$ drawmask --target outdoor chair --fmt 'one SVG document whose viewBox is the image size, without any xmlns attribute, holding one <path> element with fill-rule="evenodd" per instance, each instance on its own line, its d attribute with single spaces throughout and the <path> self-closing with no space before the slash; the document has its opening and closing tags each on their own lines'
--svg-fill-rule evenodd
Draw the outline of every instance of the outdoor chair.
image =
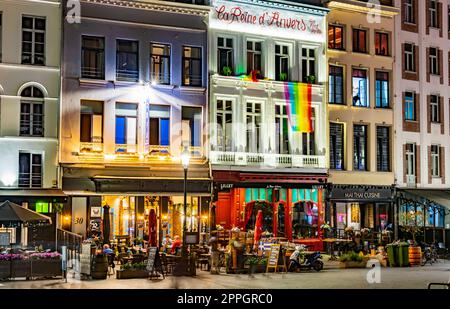
<svg viewBox="0 0 450 309">
<path fill-rule="evenodd" d="M 115 254 L 109 254 L 107 255 L 108 263 L 108 276 L 112 275 L 110 274 L 115 274 Z"/>
<path fill-rule="evenodd" d="M 447 288 L 448 289 L 450 289 L 450 277 L 447 283 L 429 283 L 428 285 L 428 289 L 431 289 L 432 286 L 443 286 Z"/>
</svg>

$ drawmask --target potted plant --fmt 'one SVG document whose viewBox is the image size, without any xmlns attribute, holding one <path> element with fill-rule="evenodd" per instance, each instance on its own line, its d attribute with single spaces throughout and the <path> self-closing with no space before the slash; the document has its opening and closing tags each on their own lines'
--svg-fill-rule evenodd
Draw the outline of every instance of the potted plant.
<svg viewBox="0 0 450 309">
<path fill-rule="evenodd" d="M 308 84 L 315 84 L 316 78 L 316 76 L 314 75 L 308 75 L 307 77 L 306 75 L 306 80 Z"/>
<path fill-rule="evenodd" d="M 287 73 L 281 72 L 283 73 L 280 73 L 279 77 L 280 79 L 280 81 L 287 81 Z"/>
<path fill-rule="evenodd" d="M 30 255 L 31 265 L 31 277 L 49 277 L 60 276 L 62 275 L 61 262 L 61 255 L 57 252 L 48 252 L 44 253 L 34 253 Z"/>
<path fill-rule="evenodd" d="M 362 253 L 359 254 L 353 251 L 342 255 L 339 260 L 340 262 L 340 268 L 365 268 L 367 263 L 369 259 L 362 254 Z"/>
<path fill-rule="evenodd" d="M 411 244 L 408 249 L 409 255 L 409 264 L 413 266 L 416 265 L 420 265 L 422 252 L 421 251 L 421 247 L 417 245 L 416 239 L 418 234 L 422 233 L 423 229 L 422 225 L 420 223 L 423 217 L 423 212 L 421 211 L 410 210 L 402 214 L 403 218 L 400 218 L 400 222 L 404 222 L 406 224 L 402 228 L 403 232 L 411 235 L 413 239 Z"/>
<path fill-rule="evenodd" d="M 143 278 L 147 278 L 149 274 L 149 273 L 146 268 L 146 266 L 147 266 L 145 262 L 140 262 L 142 263 L 136 263 L 132 264 L 128 263 L 121 265 L 121 269 L 116 271 L 116 278 L 118 279 L 122 279 Z"/>
<path fill-rule="evenodd" d="M 226 76 L 231 76 L 232 72 L 232 71 L 231 67 L 227 66 L 224 66 L 222 69 L 222 74 Z"/>
</svg>

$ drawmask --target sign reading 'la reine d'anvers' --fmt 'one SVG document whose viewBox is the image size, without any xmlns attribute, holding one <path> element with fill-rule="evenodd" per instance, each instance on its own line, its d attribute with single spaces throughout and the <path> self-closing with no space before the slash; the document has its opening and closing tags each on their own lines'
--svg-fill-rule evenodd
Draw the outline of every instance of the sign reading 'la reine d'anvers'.
<svg viewBox="0 0 450 309">
<path fill-rule="evenodd" d="M 230 24 L 235 23 L 240 23 L 265 26 L 303 31 L 307 31 L 314 33 L 321 34 L 322 32 L 319 25 L 316 20 L 312 19 L 307 20 L 300 18 L 284 17 L 283 14 L 278 11 L 273 11 L 269 12 L 267 11 L 256 14 L 247 11 L 240 6 L 236 6 L 228 7 L 224 4 L 215 8 L 218 20 L 226 22 Z"/>
</svg>

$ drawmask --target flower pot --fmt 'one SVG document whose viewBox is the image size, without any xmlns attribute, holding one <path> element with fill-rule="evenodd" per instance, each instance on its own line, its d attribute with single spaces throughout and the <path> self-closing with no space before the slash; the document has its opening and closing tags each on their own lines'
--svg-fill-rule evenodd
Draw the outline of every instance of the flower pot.
<svg viewBox="0 0 450 309">
<path fill-rule="evenodd" d="M 10 277 L 11 273 L 11 266 L 10 261 L 0 261 L 0 279 L 6 279 Z"/>
<path fill-rule="evenodd" d="M 59 259 L 40 259 L 36 260 L 32 260 L 31 263 L 31 276 L 34 277 L 51 277 L 62 276 L 62 267 L 61 260 Z"/>
<path fill-rule="evenodd" d="M 360 262 L 354 261 L 352 261 L 340 262 L 339 265 L 340 268 L 366 268 L 367 263 L 368 262 L 364 260 Z"/>
<path fill-rule="evenodd" d="M 421 247 L 417 246 L 418 247 L 413 246 L 410 246 L 408 251 L 409 253 L 409 262 L 410 266 L 420 266 L 421 264 L 422 253 L 421 252 Z"/>
<path fill-rule="evenodd" d="M 12 260 L 11 271 L 12 272 L 11 277 L 16 278 L 27 278 L 31 277 L 31 261 L 29 260 Z"/>
<path fill-rule="evenodd" d="M 125 279 L 142 278 L 146 278 L 149 276 L 149 272 L 146 270 L 136 270 L 129 269 L 125 270 L 117 270 L 116 273 L 116 278 L 119 279 Z"/>
</svg>

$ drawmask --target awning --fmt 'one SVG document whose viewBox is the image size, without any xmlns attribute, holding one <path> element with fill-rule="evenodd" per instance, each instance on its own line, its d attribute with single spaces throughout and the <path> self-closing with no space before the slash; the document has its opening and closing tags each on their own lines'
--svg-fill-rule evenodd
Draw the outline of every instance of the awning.
<svg viewBox="0 0 450 309">
<path fill-rule="evenodd" d="M 426 199 L 430 201 L 450 209 L 450 190 L 434 190 L 414 189 L 416 190 L 411 189 L 409 190 L 399 190 L 399 192 L 405 192 L 411 195 L 415 196 L 419 198 Z"/>
<path fill-rule="evenodd" d="M 16 203 L 29 202 L 44 202 L 63 203 L 67 202 L 67 196 L 62 190 L 58 189 L 33 189 L 0 189 L 0 201 L 4 201 L 8 200 L 12 201 Z"/>
</svg>

